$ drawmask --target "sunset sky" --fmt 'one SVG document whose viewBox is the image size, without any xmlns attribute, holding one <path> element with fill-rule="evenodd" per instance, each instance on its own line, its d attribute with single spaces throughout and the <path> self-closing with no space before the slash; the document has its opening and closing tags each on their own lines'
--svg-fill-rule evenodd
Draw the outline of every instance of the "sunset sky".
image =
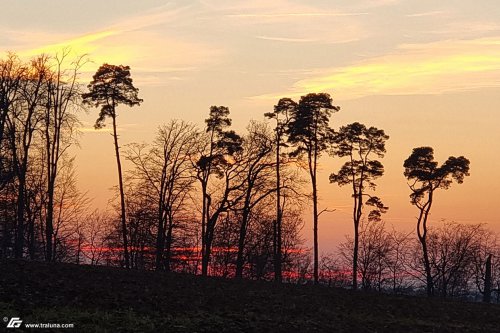
<svg viewBox="0 0 500 333">
<path fill-rule="evenodd" d="M 13 51 L 26 58 L 45 52 L 54 54 L 68 45 L 75 54 L 88 54 L 92 62 L 85 66 L 83 76 L 86 83 L 101 63 L 130 65 L 135 84 L 144 100 L 142 106 L 131 109 L 124 107 L 118 109 L 121 146 L 134 142 L 151 142 L 158 125 L 174 118 L 181 118 L 202 125 L 211 105 L 224 105 L 230 108 L 236 130 L 243 131 L 250 119 L 262 120 L 281 97 L 297 98 L 309 92 L 329 92 L 341 110 L 332 117 L 331 125 L 335 128 L 356 121 L 384 129 L 390 138 L 385 159 L 386 174 L 379 182 L 377 193 L 390 208 L 385 220 L 397 228 L 410 231 L 415 225 L 416 210 L 409 202 L 409 191 L 401 166 L 414 147 L 428 145 L 434 147 L 437 160 L 442 163 L 449 155 L 463 155 L 471 160 L 471 176 L 462 184 L 437 193 L 430 223 L 436 225 L 443 219 L 466 223 L 487 223 L 490 228 L 500 232 L 500 178 L 496 173 L 500 168 L 500 9 L 497 1 L 360 0 L 330 1 L 257 0 L 111 1 L 25 1 L 3 0 L 0 27 L 0 52 Z M 83 122 L 81 147 L 75 150 L 80 187 L 93 199 L 93 206 L 104 208 L 112 195 L 111 187 L 117 184 L 113 145 L 109 131 L 92 129 L 99 110 L 94 109 L 80 116 Z M 320 222 L 320 250 L 332 252 L 340 239 L 352 229 L 349 189 L 328 184 L 328 175 L 342 164 L 325 155 L 321 160 L 320 191 L 320 208 L 337 209 L 332 213 L 322 215 Z M 310 216 L 307 212 L 304 236 L 309 241 L 312 236 Z"/>
</svg>

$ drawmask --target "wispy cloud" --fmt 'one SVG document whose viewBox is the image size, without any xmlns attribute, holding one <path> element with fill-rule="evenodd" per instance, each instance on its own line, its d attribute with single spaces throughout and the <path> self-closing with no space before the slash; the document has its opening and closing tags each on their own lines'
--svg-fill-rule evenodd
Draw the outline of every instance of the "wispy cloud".
<svg viewBox="0 0 500 333">
<path fill-rule="evenodd" d="M 304 13 L 284 12 L 279 13 L 268 13 L 246 14 L 229 14 L 225 17 L 236 18 L 253 18 L 251 19 L 260 18 L 266 19 L 271 18 L 287 18 L 291 19 L 302 18 L 307 18 L 330 17 L 336 17 L 355 16 L 366 15 L 369 13 L 328 13 L 316 12 Z"/>
<path fill-rule="evenodd" d="M 290 42 L 305 43 L 309 42 L 313 42 L 317 41 L 317 39 L 307 38 L 297 38 L 281 37 L 261 36 L 256 36 L 257 39 L 267 40 L 271 41 Z"/>
<path fill-rule="evenodd" d="M 429 12 L 424 12 L 409 14 L 406 15 L 406 17 L 425 17 L 436 16 L 440 16 L 446 13 L 445 11 L 427 11 Z"/>
<path fill-rule="evenodd" d="M 476 38 L 479 36 L 485 36 L 489 34 L 497 34 L 500 30 L 500 24 L 497 22 L 488 21 L 466 20 L 457 20 L 459 21 L 446 22 L 434 28 L 435 29 L 422 30 L 422 32 L 441 36 L 460 36 L 463 38 Z"/>
<path fill-rule="evenodd" d="M 54 54 L 66 48 L 70 48 L 73 53 L 77 55 L 87 54 L 91 61 L 83 68 L 84 72 L 91 73 L 102 63 L 125 64 L 130 65 L 136 74 L 137 81 L 154 85 L 161 84 L 158 73 L 177 73 L 196 70 L 197 67 L 206 64 L 222 55 L 222 51 L 213 47 L 208 47 L 202 41 L 177 38 L 174 33 L 166 34 L 156 30 L 156 26 L 172 25 L 189 17 L 189 7 L 174 8 L 163 6 L 134 16 L 123 18 L 110 24 L 96 31 L 79 34 L 55 34 L 48 32 L 38 32 L 33 35 L 31 31 L 11 33 L 11 39 L 15 41 L 16 49 L 21 57 L 32 57 L 42 53 Z M 9 34 L 9 30 L 3 32 Z"/>
<path fill-rule="evenodd" d="M 255 0 L 242 2 L 218 0 L 205 0 L 201 2 L 205 7 L 209 17 L 217 16 L 225 25 L 246 33 L 250 30 L 259 32 L 256 38 L 284 42 L 307 42 L 330 43 L 343 43 L 363 39 L 370 33 L 363 29 L 363 20 L 359 17 L 370 15 L 366 11 L 348 11 L 342 10 L 334 5 L 320 5 L 313 2 L 282 0 L 267 1 Z"/>
<path fill-rule="evenodd" d="M 338 99 L 350 99 L 369 95 L 436 94 L 464 90 L 470 90 L 487 87 L 500 87 L 500 37 L 471 40 L 452 40 L 419 44 L 406 44 L 399 46 L 397 50 L 390 54 L 369 59 L 347 66 L 335 68 L 316 70 L 314 74 L 307 78 L 295 82 L 289 90 L 278 94 L 274 93 L 257 96 L 252 98 L 275 100 L 280 97 L 287 96 L 296 97 L 309 92 L 316 92 L 321 91 L 334 92 Z"/>
</svg>

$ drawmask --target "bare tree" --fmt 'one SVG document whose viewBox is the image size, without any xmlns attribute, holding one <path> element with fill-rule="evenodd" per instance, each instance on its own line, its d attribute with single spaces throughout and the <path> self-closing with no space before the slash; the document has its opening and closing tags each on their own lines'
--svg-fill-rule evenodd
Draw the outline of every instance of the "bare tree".
<svg viewBox="0 0 500 333">
<path fill-rule="evenodd" d="M 191 160 L 195 152 L 195 147 L 201 134 L 192 125 L 183 121 L 172 120 L 168 124 L 160 126 L 158 134 L 151 147 L 135 144 L 129 146 L 126 156 L 135 166 L 131 176 L 146 183 L 147 187 L 151 188 L 157 208 L 157 221 L 155 266 L 157 270 L 165 269 L 169 271 L 172 252 L 173 233 L 174 227 L 178 225 L 177 220 L 181 220 L 181 215 L 185 214 L 187 206 L 187 201 L 190 197 L 193 185 L 195 180 Z"/>
<path fill-rule="evenodd" d="M 21 88 L 25 83 L 28 73 L 28 68 L 14 53 L 8 53 L 6 59 L 0 59 L 0 147 L 1 151 L 0 156 L 0 190 L 4 186 L 6 182 L 12 179 L 13 175 L 11 162 L 5 158 L 10 155 L 8 149 L 9 143 L 4 142 L 9 113 L 12 113 L 20 95 Z"/>
<path fill-rule="evenodd" d="M 17 184 L 17 206 L 15 256 L 17 259 L 23 257 L 25 236 L 26 188 L 26 183 L 30 152 L 36 131 L 41 120 L 41 114 L 40 107 L 44 101 L 46 85 L 46 81 L 50 73 L 48 66 L 48 60 L 47 56 L 40 56 L 37 58 L 33 59 L 21 84 L 19 95 L 15 105 L 11 108 L 11 112 L 7 114 L 6 122 L 9 135 L 9 142 L 12 153 L 13 165 L 13 169 Z"/>
<path fill-rule="evenodd" d="M 45 231 L 46 247 L 45 257 L 47 261 L 54 261 L 53 249 L 54 237 L 54 196 L 60 162 L 70 146 L 76 143 L 75 133 L 78 120 L 76 116 L 76 112 L 81 106 L 81 97 L 80 86 L 77 82 L 79 71 L 85 62 L 84 57 L 77 58 L 72 64 L 72 69 L 65 68 L 65 64 L 66 60 L 69 55 L 69 49 L 67 49 L 53 58 L 53 63 L 51 67 L 51 75 L 47 81 L 47 101 L 43 118 L 43 135 L 45 143 L 45 163 L 47 179 L 46 191 L 47 193 Z"/>
<path fill-rule="evenodd" d="M 409 274 L 408 261 L 410 260 L 411 238 L 411 233 L 404 233 L 393 228 L 388 234 L 391 244 L 391 251 L 387 259 L 387 267 L 391 288 L 393 293 L 400 293 L 404 290 L 412 286 L 410 279 L 408 279 Z"/>
<path fill-rule="evenodd" d="M 482 240 L 487 237 L 487 233 L 482 224 L 470 225 L 446 222 L 438 228 L 430 229 L 430 235 L 428 240 L 429 258 L 434 281 L 435 289 L 441 297 L 454 296 L 462 296 L 469 293 L 474 270 L 475 261 L 481 248 Z"/>
<path fill-rule="evenodd" d="M 80 191 L 77 186 L 77 180 L 74 162 L 74 158 L 65 157 L 60 160 L 58 180 L 55 186 L 54 193 L 54 204 L 53 235 L 52 252 L 54 255 L 53 261 L 68 261 L 73 262 L 78 249 L 78 235 L 77 230 L 79 223 L 86 214 L 90 202 L 87 193 Z M 40 218 L 41 223 L 47 219 Z M 45 229 L 41 228 L 45 236 Z"/>
<path fill-rule="evenodd" d="M 273 172 L 275 165 L 271 155 L 274 147 L 268 128 L 264 125 L 253 122 L 248 128 L 249 134 L 244 138 L 242 158 L 241 162 L 244 170 L 241 174 L 242 180 L 242 200 L 241 207 L 237 207 L 241 212 L 240 216 L 237 258 L 236 265 L 236 277 L 241 279 L 243 272 L 245 243 L 246 239 L 248 226 L 255 207 L 275 191 L 273 184 Z"/>
<path fill-rule="evenodd" d="M 498 258 L 500 258 L 499 251 L 498 236 L 494 233 L 488 230 L 485 230 L 479 241 L 481 241 L 473 257 L 474 264 L 473 267 L 473 272 L 475 284 L 477 289 L 483 296 L 483 301 L 487 303 L 491 302 L 491 296 L 492 292 L 499 292 L 499 287 L 494 288 L 496 283 L 500 278 L 498 266 Z"/>
</svg>

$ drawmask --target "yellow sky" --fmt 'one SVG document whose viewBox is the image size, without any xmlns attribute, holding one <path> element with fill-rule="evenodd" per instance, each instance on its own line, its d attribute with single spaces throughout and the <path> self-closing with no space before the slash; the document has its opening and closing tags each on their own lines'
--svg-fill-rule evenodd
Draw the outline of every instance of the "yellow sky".
<svg viewBox="0 0 500 333">
<path fill-rule="evenodd" d="M 262 113 L 270 111 L 280 97 L 297 97 L 310 92 L 329 92 L 342 110 L 331 119 L 333 128 L 355 121 L 382 128 L 391 136 L 385 160 L 386 174 L 380 181 L 378 192 L 390 209 L 385 219 L 399 228 L 412 229 L 416 212 L 408 200 L 408 191 L 401 164 L 415 146 L 432 145 L 441 163 L 450 155 L 464 155 L 471 160 L 471 175 L 464 184 L 438 194 L 432 214 L 433 224 L 443 219 L 465 222 L 484 222 L 500 232 L 500 221 L 498 217 L 500 180 L 494 176 L 500 165 L 499 147 L 500 137 L 500 8 L 495 1 L 439 1 L 367 0 L 345 1 L 252 0 L 248 1 L 209 0 L 118 2 L 88 1 L 84 4 L 60 0 L 35 2 L 28 6 L 24 3 L 8 0 L 0 27 L 0 51 L 12 50 L 27 58 L 42 52 L 53 53 L 70 46 L 75 55 L 87 54 L 92 61 L 86 65 L 82 78 L 87 80 L 102 62 L 130 65 L 135 82 L 145 103 L 139 108 L 119 110 L 120 139 L 123 145 L 133 142 L 150 141 L 157 126 L 173 118 L 182 118 L 202 125 L 210 105 L 225 105 L 230 107 L 236 129 L 243 130 L 250 119 L 263 120 Z M 104 207 L 116 182 L 112 142 L 109 132 L 91 130 L 98 111 L 92 110 L 82 117 L 84 127 L 80 150 L 76 150 L 80 187 L 94 197 L 95 206 Z M 337 208 L 336 212 L 321 217 L 321 247 L 327 251 L 352 228 L 349 220 L 351 199 L 347 190 L 328 184 L 328 174 L 341 163 L 326 157 L 321 162 L 321 207 Z M 305 228 L 304 237 L 310 239 L 309 224 Z"/>
</svg>

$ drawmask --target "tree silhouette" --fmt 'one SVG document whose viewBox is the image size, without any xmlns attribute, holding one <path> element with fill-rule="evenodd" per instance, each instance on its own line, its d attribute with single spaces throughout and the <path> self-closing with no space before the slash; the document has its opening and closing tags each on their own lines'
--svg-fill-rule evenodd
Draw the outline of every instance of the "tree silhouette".
<svg viewBox="0 0 500 333">
<path fill-rule="evenodd" d="M 230 200 L 230 194 L 240 188 L 232 183 L 238 175 L 237 162 L 233 159 L 234 155 L 242 150 L 242 138 L 232 130 L 226 130 L 232 124 L 229 115 L 229 109 L 224 106 L 211 106 L 209 116 L 205 121 L 206 124 L 207 142 L 201 142 L 200 155 L 194 165 L 202 190 L 202 275 L 207 275 L 211 252 L 212 243 L 214 238 L 215 227 L 220 215 L 236 204 L 235 201 Z M 216 201 L 209 189 L 210 178 L 214 175 L 219 178 L 223 179 L 223 183 L 220 187 L 221 196 Z"/>
<path fill-rule="evenodd" d="M 292 109 L 291 119 L 288 128 L 288 141 L 295 146 L 295 150 L 290 155 L 295 156 L 306 155 L 308 167 L 312 188 L 313 212 L 314 252 L 314 283 L 317 284 L 319 279 L 318 230 L 318 221 L 319 217 L 318 206 L 317 179 L 317 168 L 318 160 L 322 152 L 328 148 L 333 136 L 333 131 L 329 125 L 330 116 L 341 108 L 337 106 L 332 105 L 332 99 L 328 93 L 312 93 L 301 97 L 297 108 Z"/>
<path fill-rule="evenodd" d="M 130 172 L 133 179 L 140 181 L 140 186 L 147 188 L 148 195 L 154 199 L 156 206 L 157 218 L 155 266 L 156 270 L 165 270 L 170 271 L 171 266 L 173 237 L 174 228 L 178 228 L 187 207 L 186 202 L 192 190 L 194 180 L 193 170 L 190 159 L 195 152 L 195 148 L 200 136 L 199 132 L 194 126 L 184 121 L 173 120 L 159 127 L 158 133 L 151 147 L 144 144 L 131 144 L 126 152 L 126 157 L 136 168 Z"/>
<path fill-rule="evenodd" d="M 27 198 L 29 190 L 27 188 L 27 179 L 29 175 L 30 158 L 33 146 L 42 116 L 39 106 L 45 102 L 46 81 L 50 74 L 48 66 L 48 57 L 44 55 L 37 57 L 31 61 L 28 74 L 21 82 L 18 107 L 13 108 L 8 115 L 6 120 L 12 156 L 12 161 L 14 174 L 17 180 L 17 224 L 15 248 L 15 258 L 22 258 L 24 250 L 25 230 Z"/>
<path fill-rule="evenodd" d="M 242 278 L 244 266 L 244 252 L 247 241 L 247 235 L 251 218 L 256 212 L 257 205 L 262 202 L 275 191 L 273 179 L 275 165 L 272 159 L 272 154 L 274 147 L 273 139 L 267 125 L 253 122 L 248 127 L 249 134 L 244 139 L 242 148 L 243 148 L 241 163 L 244 171 L 241 174 L 242 182 L 242 202 L 241 207 L 236 207 L 240 213 L 241 217 L 237 218 L 240 222 L 239 229 L 238 246 L 235 275 L 236 278 Z"/>
<path fill-rule="evenodd" d="M 9 151 L 3 151 L 4 147 L 8 147 L 8 143 L 4 144 L 4 138 L 7 142 L 9 138 L 5 138 L 6 130 L 8 131 L 9 114 L 13 113 L 13 107 L 15 104 L 28 77 L 28 67 L 23 64 L 17 55 L 9 53 L 6 59 L 0 59 L 0 149 L 2 150 L 0 154 L 0 189 L 9 181 L 13 178 L 12 162 L 8 159 Z"/>
<path fill-rule="evenodd" d="M 427 295 L 431 297 L 434 293 L 433 279 L 429 257 L 427 242 L 427 235 L 428 229 L 427 222 L 429 213 L 433 203 L 433 199 L 434 191 L 438 189 L 448 189 L 454 180 L 461 185 L 465 176 L 469 176 L 469 160 L 462 156 L 458 157 L 450 156 L 440 167 L 434 159 L 434 152 L 432 147 L 420 147 L 414 148 L 412 154 L 404 161 L 404 175 L 410 181 L 409 186 L 412 193 L 410 195 L 411 203 L 419 209 L 419 215 L 417 219 L 417 234 L 422 250 L 427 287 Z"/>
<path fill-rule="evenodd" d="M 45 257 L 47 261 L 53 261 L 55 252 L 54 213 L 54 199 L 55 193 L 61 161 L 70 146 L 76 142 L 74 135 L 74 131 L 78 121 L 74 112 L 81 106 L 80 96 L 80 86 L 77 82 L 79 71 L 85 63 L 84 57 L 79 57 L 73 64 L 73 68 L 69 70 L 64 69 L 63 66 L 70 50 L 65 50 L 60 54 L 56 55 L 53 60 L 54 64 L 54 68 L 46 84 L 46 101 L 45 109 L 43 113 L 43 133 L 45 144 L 45 163 L 47 182 L 47 186 L 46 221 L 45 225 L 46 253 Z"/>
<path fill-rule="evenodd" d="M 281 174 L 280 170 L 281 162 L 280 148 L 288 146 L 284 141 L 284 137 L 290 120 L 289 117 L 293 110 L 297 109 L 297 103 L 289 98 L 282 98 L 274 108 L 274 112 L 265 113 L 265 117 L 276 120 L 275 135 L 276 157 L 276 217 L 274 231 L 274 266 L 275 282 L 282 282 L 282 218 L 283 214 L 281 204 Z"/>
<path fill-rule="evenodd" d="M 130 265 L 127 238 L 126 213 L 121 164 L 119 150 L 116 120 L 117 116 L 116 109 L 118 105 L 123 104 L 132 107 L 140 104 L 143 100 L 138 97 L 138 89 L 133 86 L 130 70 L 130 66 L 103 64 L 94 75 L 92 80 L 88 86 L 89 92 L 81 95 L 85 103 L 101 108 L 98 118 L 95 124 L 95 128 L 99 129 L 105 126 L 105 119 L 109 116 L 112 120 L 114 144 L 118 171 L 121 211 L 121 221 L 123 242 L 125 265 L 128 269 Z"/>
<path fill-rule="evenodd" d="M 380 215 L 387 210 L 379 198 L 366 193 L 366 189 L 369 188 L 374 190 L 376 186 L 374 180 L 382 176 L 384 172 L 384 168 L 380 161 L 372 158 L 377 157 L 382 158 L 386 152 L 385 145 L 385 141 L 389 138 L 383 131 L 373 127 L 368 128 L 364 125 L 356 122 L 345 126 L 341 127 L 334 140 L 335 144 L 332 150 L 332 155 L 343 157 L 347 157 L 348 161 L 341 167 L 338 173 L 332 173 L 330 176 L 330 183 L 336 183 L 340 186 L 348 185 L 352 185 L 352 196 L 354 200 L 353 212 L 354 232 L 352 275 L 352 288 L 357 290 L 358 262 L 359 236 L 359 227 L 363 211 L 364 204 L 372 206 L 376 208 L 370 212 L 368 216 L 368 221 L 376 221 L 380 220 Z M 365 197 L 369 197 L 365 202 Z"/>
</svg>

